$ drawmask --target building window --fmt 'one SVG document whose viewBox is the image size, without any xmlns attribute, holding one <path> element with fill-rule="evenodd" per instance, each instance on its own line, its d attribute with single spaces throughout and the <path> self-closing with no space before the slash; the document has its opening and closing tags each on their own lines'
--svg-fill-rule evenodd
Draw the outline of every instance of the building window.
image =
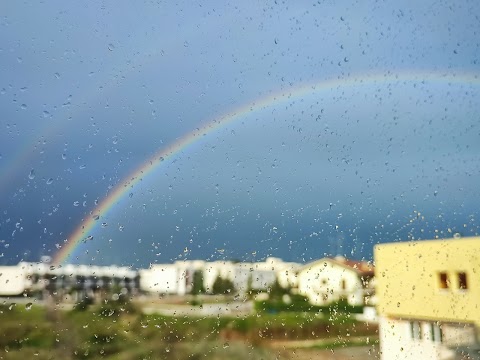
<svg viewBox="0 0 480 360">
<path fill-rule="evenodd" d="M 433 342 L 437 342 L 440 343 L 443 341 L 443 337 L 440 325 L 437 323 L 431 323 L 430 325 L 431 339 Z"/>
<path fill-rule="evenodd" d="M 412 321 L 411 323 L 410 321 L 411 337 L 412 339 L 421 340 L 422 338 L 421 326 L 420 322 L 416 321 Z"/>
<path fill-rule="evenodd" d="M 439 285 L 440 289 L 447 289 L 449 288 L 449 284 L 450 282 L 448 278 L 448 274 L 445 272 L 440 272 L 439 275 Z"/>
<path fill-rule="evenodd" d="M 466 290 L 468 289 L 467 276 L 466 272 L 459 272 L 458 275 L 458 281 L 459 289 Z"/>
</svg>

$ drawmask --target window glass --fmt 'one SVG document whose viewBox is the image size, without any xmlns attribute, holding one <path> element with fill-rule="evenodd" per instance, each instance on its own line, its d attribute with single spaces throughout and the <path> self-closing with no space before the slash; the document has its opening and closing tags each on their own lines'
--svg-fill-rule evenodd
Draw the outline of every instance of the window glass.
<svg viewBox="0 0 480 360">
<path fill-rule="evenodd" d="M 464 272 L 459 272 L 458 275 L 458 279 L 459 289 L 463 290 L 467 290 L 468 288 L 467 278 L 467 274 Z"/>
<path fill-rule="evenodd" d="M 422 332 L 421 323 L 417 321 L 412 321 L 410 322 L 411 338 L 417 340 L 421 340 L 422 338 Z"/>
<path fill-rule="evenodd" d="M 416 358 L 409 352 L 426 342 L 430 323 L 431 347 L 439 354 L 475 349 L 480 331 L 477 286 L 480 222 L 478 174 L 480 167 L 480 0 L 363 0 L 358 2 L 325 0 L 207 1 L 48 1 L 0 1 L 0 359 L 199 359 Z"/>
<path fill-rule="evenodd" d="M 449 274 L 445 272 L 441 272 L 438 274 L 439 282 L 439 287 L 442 289 L 447 289 L 450 287 L 450 283 L 448 275 Z"/>
</svg>

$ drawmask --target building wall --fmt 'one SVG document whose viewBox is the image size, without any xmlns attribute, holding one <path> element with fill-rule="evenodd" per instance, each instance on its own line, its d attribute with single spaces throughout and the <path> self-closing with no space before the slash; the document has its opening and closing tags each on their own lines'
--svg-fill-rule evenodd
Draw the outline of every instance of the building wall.
<svg viewBox="0 0 480 360">
<path fill-rule="evenodd" d="M 377 245 L 374 251 L 375 257 L 378 304 L 378 313 L 387 317 L 425 319 L 434 319 L 445 322 L 462 322 L 480 324 L 480 237 L 455 239 L 409 242 Z M 459 273 L 466 273 L 468 288 L 463 290 L 459 288 Z M 448 274 L 448 288 L 442 290 L 440 273 Z"/>
<path fill-rule="evenodd" d="M 299 265 L 292 265 L 288 264 L 288 265 L 277 270 L 276 269 L 276 273 L 277 279 L 279 283 L 283 288 L 287 288 L 296 289 L 298 286 L 298 280 L 297 271 L 299 267 Z"/>
<path fill-rule="evenodd" d="M 212 291 L 213 285 L 218 276 L 222 277 L 223 279 L 227 279 L 233 282 L 235 277 L 235 270 L 233 262 L 219 261 L 212 262 L 206 263 L 205 262 L 205 266 L 203 270 L 204 282 L 204 286 L 208 294 Z"/>
<path fill-rule="evenodd" d="M 363 289 L 361 281 L 357 272 L 340 265 L 329 259 L 322 259 L 305 266 L 301 269 L 298 275 L 298 292 L 303 295 L 309 298 L 310 303 L 317 305 L 326 305 L 345 297 L 351 305 L 362 305 L 364 301 L 363 296 Z"/>
<path fill-rule="evenodd" d="M 245 292 L 249 284 L 255 289 L 264 290 L 275 281 L 277 269 L 298 267 L 298 264 L 286 263 L 276 258 L 267 258 L 265 262 L 249 263 L 235 263 L 228 261 L 207 262 L 202 260 L 187 260 L 177 261 L 173 264 L 155 264 L 149 269 L 143 269 L 138 272 L 126 267 L 78 265 L 51 266 L 47 263 L 30 263 L 22 262 L 15 266 L 1 267 L 0 284 L 0 295 L 10 296 L 22 294 L 24 290 L 35 291 L 56 291 L 62 289 L 67 291 L 71 290 L 104 288 L 120 286 L 130 289 L 135 288 L 150 293 L 184 295 L 191 292 L 195 271 L 202 271 L 205 289 L 210 293 L 217 276 L 231 280 L 238 292 Z"/>
<path fill-rule="evenodd" d="M 14 296 L 22 294 L 26 290 L 27 280 L 27 274 L 25 268 L 19 265 L 15 266 L 4 266 L 0 267 L 0 296 Z"/>
<path fill-rule="evenodd" d="M 140 270 L 140 290 L 148 292 L 162 294 L 177 294 L 178 292 L 180 278 L 179 273 L 179 269 L 173 264 L 169 264 L 165 265 L 154 265 L 149 269 L 144 269 Z"/>
<path fill-rule="evenodd" d="M 450 350 L 441 342 L 438 328 L 432 327 L 433 322 L 419 321 L 414 321 L 416 326 L 418 326 L 419 332 L 413 335 L 411 321 L 396 319 L 388 319 L 382 316 L 379 320 L 380 332 L 380 351 L 382 360 L 416 360 L 420 359 L 437 360 L 443 360 L 452 359 L 454 352 Z M 435 333 L 433 336 L 432 331 Z"/>
</svg>

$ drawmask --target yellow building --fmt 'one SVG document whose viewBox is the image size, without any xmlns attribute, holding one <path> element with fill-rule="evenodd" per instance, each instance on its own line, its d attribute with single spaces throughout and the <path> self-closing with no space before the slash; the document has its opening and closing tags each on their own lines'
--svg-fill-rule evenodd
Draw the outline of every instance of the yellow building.
<svg viewBox="0 0 480 360">
<path fill-rule="evenodd" d="M 466 354 L 472 358 L 478 349 L 477 333 L 480 328 L 480 237 L 405 242 L 376 245 L 374 251 L 380 332 L 382 359 L 457 359 Z"/>
</svg>

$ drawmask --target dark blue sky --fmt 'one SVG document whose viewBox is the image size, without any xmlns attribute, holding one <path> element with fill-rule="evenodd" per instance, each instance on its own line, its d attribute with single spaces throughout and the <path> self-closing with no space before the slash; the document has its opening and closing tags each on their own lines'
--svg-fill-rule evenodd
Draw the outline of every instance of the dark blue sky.
<svg viewBox="0 0 480 360">
<path fill-rule="evenodd" d="M 374 243 L 447 235 L 456 231 L 470 236 L 479 232 L 480 113 L 479 58 L 480 6 L 477 1 L 423 2 L 368 1 L 340 7 L 335 1 L 312 1 L 227 4 L 220 2 L 135 3 L 122 2 L 70 3 L 59 2 L 4 3 L 0 8 L 0 263 L 15 263 L 22 259 L 37 261 L 41 255 L 54 254 L 57 248 L 108 193 L 155 152 L 221 114 L 272 93 L 283 92 L 332 78 L 366 74 L 400 74 L 411 81 L 344 86 L 305 95 L 252 113 L 202 139 L 149 175 L 102 219 L 109 226 L 93 230 L 94 240 L 77 248 L 78 261 L 146 266 L 151 262 L 168 262 L 181 258 L 216 258 L 259 259 L 269 255 L 297 261 L 308 261 L 327 253 L 370 258 Z M 464 81 L 422 81 L 433 73 L 463 76 Z"/>
</svg>

